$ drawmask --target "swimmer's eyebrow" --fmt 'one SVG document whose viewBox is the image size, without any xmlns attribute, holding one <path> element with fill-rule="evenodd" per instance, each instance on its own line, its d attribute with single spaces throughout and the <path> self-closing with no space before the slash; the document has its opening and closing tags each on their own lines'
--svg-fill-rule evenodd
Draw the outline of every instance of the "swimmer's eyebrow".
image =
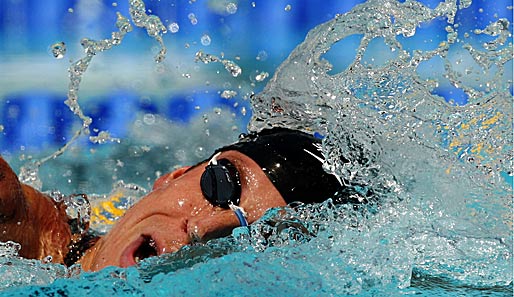
<svg viewBox="0 0 514 297">
<path fill-rule="evenodd" d="M 190 171 L 191 170 L 196 169 L 194 168 L 198 167 L 204 163 L 209 162 L 212 158 L 214 156 L 220 152 L 222 152 L 218 150 L 208 158 L 203 160 L 187 169 L 184 173 L 184 174 Z"/>
</svg>

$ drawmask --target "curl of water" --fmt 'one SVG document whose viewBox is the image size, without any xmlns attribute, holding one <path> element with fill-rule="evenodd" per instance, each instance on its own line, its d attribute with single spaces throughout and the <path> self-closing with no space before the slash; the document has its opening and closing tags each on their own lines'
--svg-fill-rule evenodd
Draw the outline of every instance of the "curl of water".
<svg viewBox="0 0 514 297">
<path fill-rule="evenodd" d="M 158 63 L 164 61 L 167 50 L 165 46 L 161 35 L 167 33 L 167 28 L 163 24 L 159 17 L 152 15 L 148 15 L 146 12 L 145 3 L 141 0 L 130 0 L 129 3 L 130 4 L 129 11 L 132 19 L 134 23 L 137 27 L 141 27 L 147 29 L 147 34 L 155 39 L 160 45 L 160 49 L 158 53 L 155 57 L 155 61 Z"/>
<path fill-rule="evenodd" d="M 505 74 L 504 65 L 512 62 L 511 28 L 506 20 L 501 19 L 474 33 L 498 36 L 480 49 L 456 37 L 459 26 L 454 23 L 457 10 L 468 8 L 470 3 L 442 2 L 433 10 L 418 2 L 370 1 L 311 30 L 306 38 L 277 70 L 262 93 L 252 97 L 254 111 L 249 130 L 257 130 L 274 126 L 285 126 L 326 135 L 323 141 L 324 167 L 344 181 L 372 188 L 380 202 L 376 219 L 387 213 L 396 215 L 383 221 L 383 225 L 373 225 L 372 234 L 368 234 L 370 250 L 384 250 L 376 238 L 381 237 L 390 242 L 394 240 L 403 256 L 390 249 L 384 251 L 397 258 L 391 262 L 381 262 L 377 267 L 399 267 L 381 280 L 396 279 L 400 288 L 410 282 L 410 267 L 415 267 L 470 284 L 508 284 L 512 277 L 507 260 L 512 258 L 512 224 L 511 185 L 504 180 L 504 175 L 512 175 L 512 97 L 508 91 L 513 82 Z M 447 20 L 446 40 L 439 43 L 435 49 L 408 49 L 402 42 L 415 34 L 419 26 L 442 16 Z M 420 66 L 435 59 L 443 60 L 444 75 L 451 86 L 463 91 L 467 98 L 465 104 L 458 105 L 434 92 L 440 83 L 436 77 L 423 78 Z M 333 45 L 352 36 L 360 36 L 360 42 L 353 60 L 341 73 L 331 73 L 333 65 L 323 57 Z M 487 88 L 477 85 L 453 60 L 456 53 L 474 61 L 486 75 L 482 79 Z M 391 50 L 387 60 L 372 64 L 368 47 L 379 41 Z M 373 272 L 371 263 L 378 260 L 357 252 L 353 257 L 371 266 L 358 269 L 360 276 L 378 275 L 370 284 L 380 280 L 379 271 Z M 468 257 L 474 253 L 482 255 L 467 261 L 457 255 L 460 250 Z M 357 239 L 342 231 L 339 243 Z M 411 228 L 399 227 L 406 223 L 413 224 Z M 435 229 L 425 233 L 426 225 Z M 442 254 L 439 245 L 447 247 Z M 354 252 L 356 247 L 348 246 L 348 250 Z M 420 244 L 426 248 L 418 250 Z"/>
</svg>

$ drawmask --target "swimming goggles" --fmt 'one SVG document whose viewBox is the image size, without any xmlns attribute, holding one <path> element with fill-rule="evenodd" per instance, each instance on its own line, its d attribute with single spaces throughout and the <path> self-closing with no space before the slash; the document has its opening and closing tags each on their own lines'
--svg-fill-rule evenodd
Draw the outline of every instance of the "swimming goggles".
<svg viewBox="0 0 514 297">
<path fill-rule="evenodd" d="M 201 190 L 204 196 L 211 204 L 227 209 L 231 209 L 237 217 L 241 226 L 247 227 L 248 223 L 246 219 L 246 215 L 243 208 L 238 206 L 240 201 L 241 193 L 241 185 L 239 173 L 234 165 L 228 159 L 217 159 L 220 153 L 217 153 L 211 158 L 202 175 L 200 181 Z"/>
</svg>

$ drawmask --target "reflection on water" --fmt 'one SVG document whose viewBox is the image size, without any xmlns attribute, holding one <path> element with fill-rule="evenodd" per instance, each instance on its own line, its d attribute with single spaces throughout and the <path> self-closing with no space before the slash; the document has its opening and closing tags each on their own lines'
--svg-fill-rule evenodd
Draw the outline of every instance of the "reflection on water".
<svg viewBox="0 0 514 297">
<path fill-rule="evenodd" d="M 402 293 L 479 295 L 484 292 L 498 296 L 512 294 L 512 120 L 512 16 L 506 4 L 491 23 L 469 23 L 469 19 L 489 8 L 484 2 L 450 1 L 424 5 L 420 2 L 372 0 L 311 30 L 306 38 L 277 69 L 264 90 L 252 98 L 253 117 L 249 125 L 250 130 L 281 125 L 324 134 L 325 168 L 347 182 L 371 187 L 381 204 L 359 211 L 347 206 L 335 206 L 328 202 L 318 205 L 302 205 L 282 210 L 271 210 L 252 227 L 250 236 L 234 232 L 233 236 L 186 248 L 173 255 L 145 259 L 138 268 L 107 269 L 98 273 L 78 273 L 77 269 L 19 259 L 11 255 L 16 252 L 16 245 L 1 246 L 7 257 L 0 257 L 5 287 L 54 284 L 41 288 L 20 287 L 18 292 L 53 292 L 62 291 L 153 293 L 164 295 L 184 294 L 201 290 L 206 296 L 238 291 L 250 294 L 289 295 L 398 294 Z M 190 126 L 193 136 L 208 133 L 213 140 L 204 145 L 196 141 L 180 146 L 184 139 L 173 139 L 184 128 L 149 116 L 140 120 L 132 129 L 130 138 L 137 146 L 120 143 L 111 153 L 109 166 L 125 172 L 114 178 L 127 180 L 134 167 L 161 164 L 163 151 L 177 164 L 203 158 L 216 146 L 231 141 L 232 119 L 217 118 L 215 112 L 210 118 L 200 117 Z M 197 59 L 205 63 L 220 62 L 232 73 L 234 62 L 198 51 Z M 152 126 L 154 141 L 165 141 L 146 151 L 138 138 L 149 131 Z M 118 209 L 135 202 L 148 186 L 143 181 L 140 192 L 123 192 L 130 197 Z M 424 29 L 437 27 L 443 35 L 426 37 Z M 96 198 L 98 203 L 109 200 L 118 193 L 116 188 L 113 193 Z M 129 161 L 121 161 L 127 150 L 133 152 Z M 110 224 L 103 220 L 95 227 L 108 229 Z M 231 5 L 229 14 L 238 14 Z M 420 46 L 419 38 L 430 46 Z M 246 72 L 243 65 L 237 75 Z"/>
</svg>

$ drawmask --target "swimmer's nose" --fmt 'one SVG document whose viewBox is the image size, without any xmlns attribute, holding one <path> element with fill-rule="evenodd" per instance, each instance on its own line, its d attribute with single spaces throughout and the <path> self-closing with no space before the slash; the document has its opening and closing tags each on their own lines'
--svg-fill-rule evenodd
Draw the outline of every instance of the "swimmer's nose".
<svg viewBox="0 0 514 297">
<path fill-rule="evenodd" d="M 174 171 L 164 175 L 158 178 L 155 182 L 153 186 L 153 190 L 154 190 L 165 185 L 166 185 L 173 180 L 176 179 L 184 174 L 191 166 L 186 166 L 178 169 Z"/>
<path fill-rule="evenodd" d="M 208 217 L 198 218 L 192 218 L 188 221 L 187 228 L 190 237 L 192 242 L 199 240 L 203 242 L 214 238 L 218 238 L 230 235 L 233 229 L 240 226 L 239 222 L 236 215 L 231 210 L 227 210 Z"/>
</svg>

